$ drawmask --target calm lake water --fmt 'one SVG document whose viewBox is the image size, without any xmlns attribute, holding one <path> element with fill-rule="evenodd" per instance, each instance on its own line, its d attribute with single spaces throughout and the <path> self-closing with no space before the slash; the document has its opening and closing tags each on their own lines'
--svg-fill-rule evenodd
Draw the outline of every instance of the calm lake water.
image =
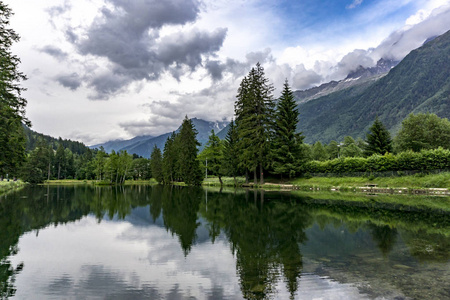
<svg viewBox="0 0 450 300">
<path fill-rule="evenodd" d="M 345 202 L 327 200 L 327 194 L 303 194 L 238 190 L 223 191 L 208 189 L 151 186 L 96 187 L 84 186 L 30 187 L 19 192 L 0 197 L 0 298 L 23 299 L 448 299 L 450 292 L 450 215 L 438 210 L 419 211 L 411 208 L 388 205 L 379 206 L 369 202 Z M 340 196 L 331 193 L 328 199 Z"/>
</svg>

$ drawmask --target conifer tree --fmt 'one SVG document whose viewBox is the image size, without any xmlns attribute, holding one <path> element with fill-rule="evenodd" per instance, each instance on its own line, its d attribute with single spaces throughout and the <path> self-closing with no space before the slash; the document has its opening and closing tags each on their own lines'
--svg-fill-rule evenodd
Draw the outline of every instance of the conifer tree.
<svg viewBox="0 0 450 300">
<path fill-rule="evenodd" d="M 25 75 L 18 70 L 20 60 L 17 56 L 13 55 L 10 49 L 13 43 L 18 41 L 20 37 L 15 31 L 9 28 L 9 19 L 13 13 L 7 5 L 0 1 L 0 100 L 0 174 L 4 175 L 8 174 L 16 173 L 18 168 L 25 160 L 25 135 L 22 126 L 22 122 L 29 126 L 32 125 L 25 116 L 25 108 L 27 101 L 20 95 L 25 89 L 18 83 L 26 79 Z"/>
<path fill-rule="evenodd" d="M 53 154 L 53 150 L 49 146 L 43 139 L 39 139 L 37 143 L 36 147 L 30 154 L 26 162 L 23 166 L 21 178 L 25 181 L 32 184 L 38 184 L 44 182 L 48 177 L 49 164 L 51 164 L 51 155 Z"/>
<path fill-rule="evenodd" d="M 226 174 L 233 176 L 234 181 L 236 186 L 237 184 L 236 177 L 238 173 L 239 167 L 239 163 L 238 140 L 238 132 L 233 120 L 231 120 L 227 134 L 224 141 L 224 155 L 223 166 Z"/>
<path fill-rule="evenodd" d="M 264 184 L 263 169 L 271 163 L 268 158 L 273 130 L 274 113 L 275 105 L 272 93 L 274 89 L 265 76 L 263 67 L 258 63 L 256 67 L 251 69 L 247 77 L 244 78 L 238 90 L 237 99 L 235 103 L 236 124 L 238 129 L 240 156 L 243 165 L 246 169 L 253 170 L 255 183 L 257 183 L 257 173 L 260 172 L 260 184 Z"/>
<path fill-rule="evenodd" d="M 191 120 L 186 116 L 183 122 L 179 133 L 178 156 L 179 167 L 181 180 L 183 180 L 186 184 L 191 185 L 200 185 L 203 179 L 203 175 L 201 171 L 199 161 L 197 160 L 198 148 L 196 147 L 201 146 L 196 137 L 198 132 L 195 128 Z"/>
<path fill-rule="evenodd" d="M 155 145 L 151 154 L 150 160 L 150 164 L 152 176 L 158 183 L 162 183 L 164 178 L 163 176 L 162 165 L 162 157 L 161 150 Z"/>
<path fill-rule="evenodd" d="M 287 175 L 290 177 L 294 175 L 302 156 L 301 145 L 304 138 L 300 133 L 296 133 L 296 131 L 298 120 L 298 112 L 293 93 L 286 79 L 284 86 L 283 91 L 279 99 L 275 116 L 275 127 L 273 144 L 272 157 L 273 172 L 276 174 Z"/>
<path fill-rule="evenodd" d="M 379 154 L 383 155 L 386 153 L 392 152 L 392 140 L 389 132 L 377 116 L 372 126 L 370 127 L 369 132 L 366 137 L 366 141 L 367 145 L 365 147 L 364 151 L 365 155 L 370 156 L 374 154 Z"/>
<path fill-rule="evenodd" d="M 168 184 L 174 181 L 175 181 L 175 171 L 177 158 L 176 153 L 177 153 L 177 149 L 175 149 L 176 144 L 175 146 L 176 133 L 174 131 L 171 136 L 167 138 L 164 148 L 163 153 L 162 169 L 163 175 L 163 179 L 165 184 Z"/>
<path fill-rule="evenodd" d="M 224 174 L 224 168 L 223 164 L 224 158 L 224 143 L 220 139 L 214 132 L 212 129 L 208 141 L 203 150 L 199 155 L 199 158 L 203 161 L 204 159 L 207 160 L 207 170 L 213 175 L 217 175 L 221 185 L 223 185 L 222 178 Z"/>
</svg>

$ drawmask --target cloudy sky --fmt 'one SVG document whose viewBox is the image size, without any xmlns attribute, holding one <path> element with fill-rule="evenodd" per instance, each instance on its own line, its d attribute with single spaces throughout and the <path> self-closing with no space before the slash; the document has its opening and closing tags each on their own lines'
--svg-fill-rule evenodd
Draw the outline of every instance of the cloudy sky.
<svg viewBox="0 0 450 300">
<path fill-rule="evenodd" d="M 306 89 L 331 80 L 344 79 L 348 72 L 360 66 L 374 66 L 379 58 L 401 59 L 413 49 L 418 47 L 428 38 L 450 30 L 450 0 L 184 0 L 49 0 L 43 1 L 3 0 L 15 13 L 11 20 L 11 26 L 21 37 L 21 41 L 13 46 L 13 51 L 22 61 L 20 68 L 29 77 L 22 85 L 27 88 L 25 95 L 28 101 L 27 114 L 36 131 L 54 136 L 81 141 L 89 145 L 115 139 L 125 139 L 140 135 L 156 135 L 175 130 L 186 115 L 211 121 L 229 119 L 233 116 L 233 106 L 239 82 L 259 60 L 278 93 L 286 77 L 294 89 Z"/>
</svg>

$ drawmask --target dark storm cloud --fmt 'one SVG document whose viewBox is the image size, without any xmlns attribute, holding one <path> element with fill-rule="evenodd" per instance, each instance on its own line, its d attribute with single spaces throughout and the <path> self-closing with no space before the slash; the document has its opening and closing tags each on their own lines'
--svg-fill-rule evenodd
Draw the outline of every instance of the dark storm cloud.
<svg viewBox="0 0 450 300">
<path fill-rule="evenodd" d="M 110 96 L 120 93 L 124 87 L 131 83 L 132 79 L 130 77 L 108 72 L 109 73 L 103 73 L 98 75 L 94 77 L 89 80 L 88 87 L 94 88 L 95 94 L 88 95 L 90 100 L 108 100 Z"/>
<path fill-rule="evenodd" d="M 255 66 L 258 62 L 262 64 L 269 63 L 274 63 L 274 59 L 269 48 L 262 51 L 251 52 L 246 55 L 246 60 L 243 62 L 229 58 L 223 63 L 219 61 L 215 60 L 208 61 L 205 66 L 208 73 L 215 81 L 223 79 L 223 73 L 228 73 L 232 74 L 234 78 L 242 76 L 249 72 L 251 68 Z"/>
<path fill-rule="evenodd" d="M 67 40 L 74 44 L 80 54 L 89 55 L 105 58 L 111 63 L 109 70 L 113 75 L 103 75 L 91 77 L 87 85 L 93 88 L 97 94 L 90 98 L 95 99 L 107 99 L 134 81 L 143 80 L 158 80 L 163 73 L 168 72 L 174 77 L 178 79 L 187 72 L 191 72 L 203 64 L 204 59 L 221 49 L 227 30 L 222 28 L 217 29 L 211 32 L 200 31 L 195 29 L 170 34 L 160 37 L 160 29 L 167 25 L 184 25 L 197 19 L 200 9 L 200 2 L 196 0 L 171 0 L 167 1 L 153 0 L 138 0 L 134 1 L 122 0 L 106 0 L 112 7 L 103 7 L 100 14 L 86 30 L 85 34 L 77 35 L 73 29 L 66 30 Z"/>
<path fill-rule="evenodd" d="M 82 80 L 78 74 L 76 73 L 71 73 L 73 74 L 60 75 L 56 77 L 57 82 L 61 84 L 63 86 L 70 89 L 70 90 L 74 90 L 78 89 L 81 85 L 82 84 Z"/>
<path fill-rule="evenodd" d="M 206 69 L 211 76 L 213 80 L 221 80 L 223 77 L 222 73 L 225 69 L 225 66 L 219 61 L 208 61 L 205 66 Z"/>
<path fill-rule="evenodd" d="M 159 59 L 166 67 L 174 63 L 177 64 L 183 64 L 189 66 L 191 70 L 193 70 L 202 63 L 202 59 L 201 55 L 207 53 L 213 53 L 219 50 L 222 45 L 226 35 L 227 29 L 220 28 L 211 33 L 194 30 L 188 33 L 179 33 L 164 37 L 158 47 L 157 56 Z"/>
<path fill-rule="evenodd" d="M 47 45 L 40 49 L 39 50 L 40 52 L 45 53 L 61 61 L 66 59 L 68 55 L 67 53 L 61 50 L 61 49 L 51 45 Z"/>
</svg>

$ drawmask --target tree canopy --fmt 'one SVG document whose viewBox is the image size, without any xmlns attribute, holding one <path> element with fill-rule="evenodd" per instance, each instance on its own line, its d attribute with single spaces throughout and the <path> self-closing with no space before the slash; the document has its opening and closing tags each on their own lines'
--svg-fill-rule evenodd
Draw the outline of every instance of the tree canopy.
<svg viewBox="0 0 450 300">
<path fill-rule="evenodd" d="M 401 128 L 394 140 L 395 148 L 397 152 L 409 150 L 417 152 L 423 149 L 435 149 L 439 147 L 442 147 L 446 149 L 450 149 L 450 121 L 446 118 L 439 118 L 437 115 L 429 113 L 420 113 L 418 114 L 410 114 L 407 118 L 403 120 Z"/>
<path fill-rule="evenodd" d="M 13 43 L 19 41 L 19 35 L 13 30 L 9 28 L 9 19 L 13 13 L 9 7 L 0 1 L 0 174 L 11 173 L 17 173 L 20 166 L 24 161 L 25 157 L 25 138 L 22 126 L 22 122 L 28 125 L 32 125 L 25 116 L 25 109 L 27 102 L 21 95 L 25 89 L 20 85 L 21 81 L 25 80 L 26 76 L 18 70 L 20 60 L 17 56 L 13 55 L 10 49 Z"/>
</svg>

